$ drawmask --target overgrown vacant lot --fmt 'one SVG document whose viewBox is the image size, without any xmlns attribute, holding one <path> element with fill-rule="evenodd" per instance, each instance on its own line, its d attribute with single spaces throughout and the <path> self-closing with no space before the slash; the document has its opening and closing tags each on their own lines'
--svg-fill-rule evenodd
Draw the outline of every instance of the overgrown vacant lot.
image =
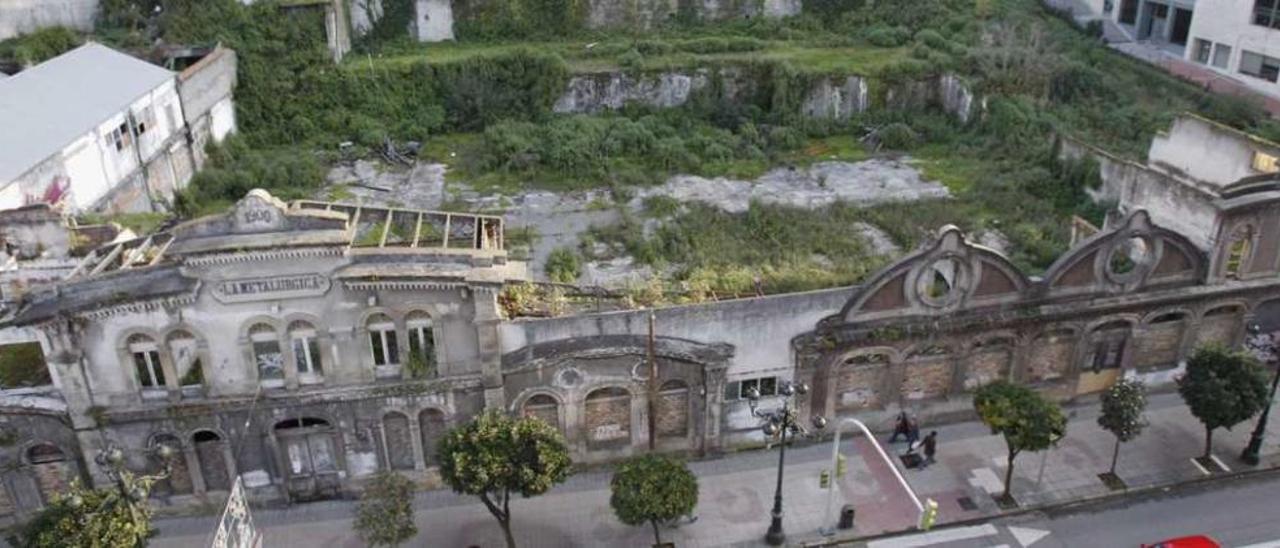
<svg viewBox="0 0 1280 548">
<path fill-rule="evenodd" d="M 1029 272 L 1043 269 L 1065 248 L 1070 215 L 1099 220 L 1106 205 L 1090 203 L 1085 189 L 1097 183 L 1089 166 L 1057 162 L 1054 135 L 1070 134 L 1129 158 L 1141 159 L 1150 137 L 1186 109 L 1274 138 L 1280 131 L 1252 105 L 1211 95 L 1107 49 L 1093 36 L 1029 0 L 808 0 L 803 16 L 701 24 L 684 17 L 644 32 L 587 30 L 577 1 L 512 0 L 509 10 L 487 11 L 474 1 L 458 12 L 457 43 L 416 44 L 403 35 L 406 1 L 384 0 L 388 15 L 340 66 L 331 64 L 317 11 L 281 10 L 272 2 L 166 0 L 159 16 L 149 18 L 141 0 L 111 1 L 98 38 L 121 44 L 222 41 L 240 52 L 239 135 L 214 152 L 212 163 L 174 204 L 183 216 L 215 211 L 260 185 L 284 197 L 315 196 L 348 197 L 359 189 L 325 185 L 331 167 L 362 157 L 376 160 L 384 141 L 422 143 L 418 161 L 448 166 L 441 178 L 422 177 L 437 171 L 382 166 L 405 185 L 437 184 L 441 191 L 426 204 L 401 200 L 416 189 L 379 199 L 409 207 L 437 206 L 497 210 L 527 220 L 539 200 L 578 205 L 547 208 L 547 216 L 590 220 L 549 228 L 538 222 L 514 223 L 512 242 L 530 245 L 538 273 L 554 279 L 586 281 L 585 271 L 619 265 L 664 279 L 668 290 L 702 294 L 783 291 L 853 283 L 944 224 L 955 224 L 1002 247 Z M 898 158 L 948 189 L 950 197 L 888 203 L 851 199 L 802 207 L 764 200 L 733 211 L 697 200 L 647 198 L 679 177 L 699 176 L 705 185 L 759 183 L 779 169 L 807 170 L 821 162 L 884 161 Z M 642 81 L 676 73 L 704 81 L 677 105 L 636 105 L 571 114 L 554 112 L 575 78 L 590 74 Z M 865 111 L 839 117 L 806 115 L 806 102 L 824 82 L 838 85 L 851 76 L 865 84 Z M 960 83 L 973 98 L 968 120 L 942 110 L 937 89 L 943 74 Z M 75 42 L 64 34 L 23 38 L 0 47 L 36 58 Z M 354 142 L 353 150 L 337 152 L 342 142 Z"/>
</svg>

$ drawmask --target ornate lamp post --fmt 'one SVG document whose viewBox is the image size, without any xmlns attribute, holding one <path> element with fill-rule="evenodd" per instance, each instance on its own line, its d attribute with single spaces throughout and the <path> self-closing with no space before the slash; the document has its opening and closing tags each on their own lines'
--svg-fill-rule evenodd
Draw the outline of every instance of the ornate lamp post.
<svg viewBox="0 0 1280 548">
<path fill-rule="evenodd" d="M 786 445 L 789 431 L 793 437 L 807 434 L 808 430 L 797 419 L 798 412 L 795 406 L 795 397 L 808 393 L 808 386 L 787 381 L 779 389 L 779 393 L 782 397 L 782 406 L 778 409 L 767 411 L 758 409 L 760 394 L 757 388 L 750 388 L 747 395 L 751 410 L 754 416 L 764 419 L 763 430 L 766 436 L 779 438 L 779 456 L 774 504 L 771 514 L 772 520 L 765 539 L 768 544 L 776 546 L 785 542 L 782 520 L 782 487 Z M 820 416 L 814 416 L 811 423 L 815 429 L 823 429 L 827 423 L 826 419 Z"/>
<path fill-rule="evenodd" d="M 1260 452 L 1272 403 L 1276 396 L 1277 388 L 1280 383 L 1280 366 L 1273 375 L 1272 381 L 1268 397 L 1249 442 L 1239 458 L 1248 465 L 1258 465 L 1260 457 Z M 1262 333 L 1259 325 L 1255 323 L 1248 326 L 1248 335 L 1245 342 L 1246 349 L 1265 365 L 1273 365 L 1276 361 L 1276 344 L 1271 335 Z"/>
<path fill-rule="evenodd" d="M 166 478 L 171 474 L 174 450 L 170 447 L 161 443 L 150 452 L 162 463 L 162 469 L 157 474 L 147 475 L 136 475 L 124 467 L 125 452 L 113 442 L 93 458 L 117 489 L 119 498 L 132 509 L 138 504 L 144 503 L 150 494 L 151 487 L 156 482 Z M 79 507 L 85 501 L 78 495 L 74 495 L 69 502 L 74 507 Z"/>
</svg>

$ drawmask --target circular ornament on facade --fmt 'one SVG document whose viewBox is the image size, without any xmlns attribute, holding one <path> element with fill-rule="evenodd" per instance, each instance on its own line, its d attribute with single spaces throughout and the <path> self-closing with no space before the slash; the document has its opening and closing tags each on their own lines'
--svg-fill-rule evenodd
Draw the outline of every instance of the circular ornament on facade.
<svg viewBox="0 0 1280 548">
<path fill-rule="evenodd" d="M 917 276 L 915 286 L 916 293 L 920 301 L 929 306 L 941 308 L 955 304 L 963 297 L 968 279 L 967 269 L 962 261 L 957 257 L 948 255 L 937 258 L 920 270 Z"/>
<path fill-rule="evenodd" d="M 1150 244 L 1147 239 L 1140 236 L 1131 236 L 1119 240 L 1111 246 L 1107 254 L 1105 269 L 1107 276 L 1112 280 L 1118 283 L 1126 283 L 1132 281 L 1146 271 L 1152 261 L 1153 253 Z"/>
<path fill-rule="evenodd" d="M 580 371 L 575 368 L 570 367 L 562 370 L 556 375 L 556 384 L 563 387 L 571 387 L 579 385 L 582 381 L 583 375 Z"/>
</svg>

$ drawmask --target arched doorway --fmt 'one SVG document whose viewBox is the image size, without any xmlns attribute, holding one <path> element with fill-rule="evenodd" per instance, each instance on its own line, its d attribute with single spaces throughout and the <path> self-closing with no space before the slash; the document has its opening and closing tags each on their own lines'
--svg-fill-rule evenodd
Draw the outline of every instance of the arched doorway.
<svg viewBox="0 0 1280 548">
<path fill-rule="evenodd" d="M 227 465 L 225 442 L 218 433 L 207 430 L 201 430 L 193 435 L 192 440 L 197 457 L 199 469 L 204 482 L 206 491 L 224 491 L 230 489 L 230 480 Z"/>
<path fill-rule="evenodd" d="M 682 380 L 674 379 L 665 382 L 661 385 L 657 400 L 655 428 L 657 436 L 661 438 L 683 438 L 688 436 L 689 430 L 689 385 Z"/>
<path fill-rule="evenodd" d="M 409 420 L 403 413 L 393 411 L 388 413 L 383 417 L 384 439 L 384 452 L 386 456 L 386 466 L 392 470 L 413 470 L 415 466 Z"/>
<path fill-rule="evenodd" d="M 537 394 L 528 398 L 523 405 L 521 414 L 526 417 L 536 418 L 545 422 L 560 431 L 559 408 L 559 403 L 554 397 L 548 394 Z"/>
<path fill-rule="evenodd" d="M 164 497 L 183 494 L 191 494 L 193 490 L 190 474 L 180 439 L 171 434 L 158 434 L 152 438 L 149 447 L 153 449 L 163 446 L 168 447 L 172 453 L 172 457 L 169 462 L 170 466 L 170 473 L 168 477 L 157 482 L 152 490 L 152 495 Z M 161 470 L 164 464 L 156 457 L 151 457 L 153 470 Z"/>
<path fill-rule="evenodd" d="M 26 458 L 34 475 L 37 486 L 44 501 L 48 502 L 54 495 L 66 492 L 69 481 L 67 456 L 60 447 L 52 443 L 44 442 L 29 447 L 26 452 Z"/>
<path fill-rule="evenodd" d="M 586 398 L 584 403 L 587 447 L 592 450 L 611 449 L 629 445 L 631 438 L 631 397 L 628 391 L 619 387 L 608 387 L 594 390 Z"/>
<path fill-rule="evenodd" d="M 426 409 L 419 414 L 419 423 L 424 459 L 427 466 L 434 466 L 439 464 L 438 448 L 440 439 L 447 433 L 447 426 L 444 413 L 437 409 Z"/>
<path fill-rule="evenodd" d="M 336 495 L 340 484 L 340 449 L 334 430 L 328 421 L 310 416 L 278 422 L 273 429 L 281 449 L 288 492 L 291 497 L 302 500 L 327 497 Z"/>
</svg>

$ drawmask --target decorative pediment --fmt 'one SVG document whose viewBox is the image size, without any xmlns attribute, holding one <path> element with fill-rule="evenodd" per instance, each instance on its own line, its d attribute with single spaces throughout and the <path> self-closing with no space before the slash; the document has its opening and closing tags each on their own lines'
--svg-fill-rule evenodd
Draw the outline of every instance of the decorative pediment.
<svg viewBox="0 0 1280 548">
<path fill-rule="evenodd" d="M 969 242 L 957 227 L 949 225 L 940 230 L 937 238 L 928 246 L 890 265 L 874 276 L 848 302 L 840 315 L 847 321 L 893 315 L 926 315 L 950 312 L 963 308 L 985 306 L 1018 300 L 1029 285 L 1029 281 L 1007 258 L 992 249 Z"/>
<path fill-rule="evenodd" d="M 314 209 L 292 208 L 262 189 L 254 189 L 225 213 L 202 217 L 177 226 L 173 229 L 174 241 L 170 251 L 183 252 L 211 252 L 226 248 L 247 249 L 266 247 L 287 247 L 295 245 L 319 245 L 345 243 L 348 238 L 348 216 L 344 213 Z"/>
<path fill-rule="evenodd" d="M 1049 297 L 1067 297 L 1079 295 L 1116 294 L 1137 291 L 1148 288 L 1196 284 L 1203 278 L 1205 259 L 1188 239 L 1177 233 L 1154 225 L 1146 211 L 1138 210 L 1126 217 L 1115 229 L 1098 233 L 1061 257 L 1049 268 L 1044 277 L 1045 291 Z"/>
</svg>

